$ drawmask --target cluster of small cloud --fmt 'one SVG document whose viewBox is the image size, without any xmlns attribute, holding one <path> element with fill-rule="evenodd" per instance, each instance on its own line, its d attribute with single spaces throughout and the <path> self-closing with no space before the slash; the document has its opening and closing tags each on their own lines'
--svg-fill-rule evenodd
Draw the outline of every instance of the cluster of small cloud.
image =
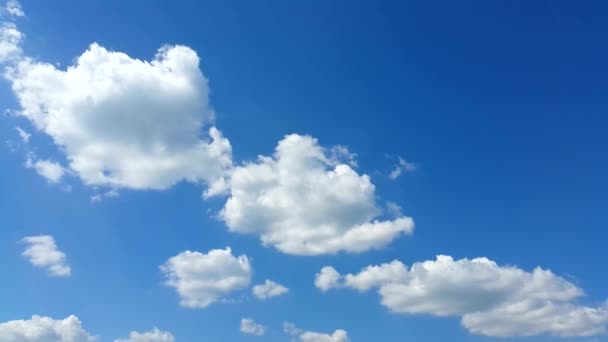
<svg viewBox="0 0 608 342">
<path fill-rule="evenodd" d="M 22 53 L 21 43 L 24 37 L 24 34 L 20 32 L 17 28 L 16 24 L 10 22 L 6 22 L 1 24 L 0 31 L 0 63 L 4 63 L 12 61 L 18 58 Z"/>
<path fill-rule="evenodd" d="M 0 22 L 0 64 L 8 63 L 16 61 L 21 57 L 22 53 L 21 45 L 24 38 L 24 34 L 18 30 L 14 20 L 25 15 L 19 2 L 15 0 L 8 0 L 4 7 L 0 8 L 0 17 L 8 16 L 9 20 Z"/>
<path fill-rule="evenodd" d="M 326 266 L 316 275 L 315 284 L 322 291 L 344 287 L 362 291 L 377 288 L 383 305 L 389 308 L 392 312 L 404 314 L 428 314 L 438 316 L 460 316 L 462 325 L 472 333 L 496 337 L 527 336 L 547 334 L 563 337 L 580 336 L 593 336 L 606 333 L 608 328 L 608 305 L 589 307 L 577 304 L 576 300 L 583 296 L 583 290 L 548 270 L 536 268 L 530 273 L 513 266 L 501 266 L 486 258 L 465 259 L 455 260 L 451 257 L 439 255 L 436 259 L 417 263 L 408 268 L 401 262 L 396 260 L 382 265 L 365 267 L 359 274 L 340 275 L 333 267 Z"/>
<path fill-rule="evenodd" d="M 286 334 L 291 336 L 301 342 L 348 342 L 349 340 L 347 332 L 345 330 L 339 329 L 336 330 L 331 334 L 314 332 L 310 331 L 304 331 L 296 327 L 293 323 L 285 322 L 283 325 L 283 330 Z"/>
<path fill-rule="evenodd" d="M 42 235 L 38 236 L 29 236 L 22 239 L 21 242 L 27 245 L 25 251 L 21 254 L 27 258 L 34 266 L 46 269 L 49 275 L 59 277 L 67 277 L 71 276 L 71 269 L 66 260 L 66 255 L 58 249 L 53 236 L 47 235 Z"/>
<path fill-rule="evenodd" d="M 265 327 L 260 324 L 256 323 L 253 319 L 249 318 L 242 318 L 241 321 L 240 326 L 240 330 L 242 333 L 257 336 L 263 336 L 265 332 Z"/>
</svg>

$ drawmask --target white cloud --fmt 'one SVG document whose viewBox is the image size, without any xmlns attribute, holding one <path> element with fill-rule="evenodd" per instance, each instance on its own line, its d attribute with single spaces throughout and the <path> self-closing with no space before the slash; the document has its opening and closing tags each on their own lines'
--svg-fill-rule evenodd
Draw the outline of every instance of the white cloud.
<svg viewBox="0 0 608 342">
<path fill-rule="evenodd" d="M 252 274 L 252 269 L 248 258 L 245 254 L 238 257 L 232 255 L 231 250 L 228 246 L 225 250 L 217 249 L 212 250 L 206 254 L 198 252 L 185 251 L 169 259 L 161 268 L 166 278 L 166 284 L 176 289 L 181 299 L 180 304 L 185 307 L 194 308 L 204 308 L 221 299 L 226 295 L 234 291 L 243 289 L 249 286 Z"/>
<path fill-rule="evenodd" d="M 27 144 L 29 141 L 31 134 L 24 130 L 20 127 L 17 126 L 16 129 L 19 135 L 23 142 Z"/>
<path fill-rule="evenodd" d="M 320 272 L 316 274 L 314 283 L 317 288 L 324 292 L 332 288 L 335 288 L 340 286 L 341 275 L 331 266 L 324 266 Z"/>
<path fill-rule="evenodd" d="M 225 190 L 224 171 L 231 166 L 231 145 L 214 126 L 201 136 L 201 130 L 212 121 L 214 114 L 209 104 L 208 82 L 199 68 L 199 58 L 195 51 L 185 46 L 166 46 L 160 49 L 152 62 L 135 59 L 123 53 L 110 51 L 97 44 L 93 44 L 64 71 L 50 64 L 24 58 L 6 73 L 22 109 L 17 113 L 29 119 L 37 129 L 49 135 L 65 154 L 70 167 L 87 185 L 137 189 L 167 189 L 179 181 L 204 182 L 209 185 L 206 195 L 218 194 Z"/>
<path fill-rule="evenodd" d="M 34 315 L 30 320 L 17 320 L 0 323 L 0 341 L 5 342 L 92 342 L 98 340 L 83 329 L 80 320 L 75 316 L 70 316 L 62 320 L 56 320 L 48 317 L 38 316 Z"/>
<path fill-rule="evenodd" d="M 101 193 L 97 193 L 97 194 L 91 196 L 90 199 L 92 203 L 99 203 L 108 198 L 116 198 L 120 196 L 120 193 L 115 189 L 111 189 L 109 190 Z"/>
<path fill-rule="evenodd" d="M 14 23 L 5 22 L 0 24 L 0 63 L 3 63 L 15 60 L 21 55 L 22 51 L 21 47 L 21 43 L 25 35 L 19 31 Z"/>
<path fill-rule="evenodd" d="M 390 172 L 388 177 L 392 180 L 396 179 L 400 176 L 401 176 L 403 172 L 412 172 L 416 170 L 415 164 L 409 162 L 401 157 L 399 157 L 398 162 L 394 167 L 392 171 Z"/>
<path fill-rule="evenodd" d="M 8 0 L 6 3 L 6 10 L 9 14 L 13 16 L 20 17 L 24 16 L 25 14 L 20 3 L 16 0 Z"/>
<path fill-rule="evenodd" d="M 131 332 L 127 339 L 120 339 L 114 341 L 116 342 L 174 342 L 175 340 L 173 336 L 170 332 L 164 331 L 154 328 L 153 330 L 146 332 L 141 333 L 136 331 Z"/>
<path fill-rule="evenodd" d="M 286 334 L 296 337 L 300 342 L 348 342 L 349 340 L 348 335 L 346 331 L 341 329 L 335 330 L 333 334 L 328 334 L 308 331 L 304 331 L 296 327 L 293 323 L 285 322 L 283 325 L 283 329 Z"/>
<path fill-rule="evenodd" d="M 402 234 L 411 234 L 414 227 L 413 219 L 404 216 L 384 221 L 376 219 L 381 211 L 376 205 L 375 188 L 368 175 L 360 175 L 348 165 L 335 160 L 334 154 L 325 149 L 312 137 L 292 134 L 287 136 L 279 142 L 273 157 L 260 156 L 257 162 L 237 167 L 232 172 L 230 182 L 230 196 L 220 214 L 231 231 L 259 235 L 263 244 L 273 246 L 284 253 L 302 255 L 332 254 L 341 251 L 360 252 L 383 247 Z"/>
<path fill-rule="evenodd" d="M 403 209 L 397 204 L 393 202 L 387 202 L 387 204 L 386 205 L 388 214 L 393 217 L 399 217 L 403 215 Z"/>
<path fill-rule="evenodd" d="M 332 334 L 326 334 L 314 332 L 305 332 L 298 336 L 302 342 L 348 342 L 348 336 L 346 330 L 337 330 Z"/>
<path fill-rule="evenodd" d="M 486 258 L 456 260 L 448 256 L 437 256 L 437 259 L 413 264 L 410 269 L 398 260 L 377 266 L 368 266 L 359 273 L 339 277 L 340 284 L 333 287 L 348 287 L 361 291 L 378 288 L 382 304 L 393 312 L 407 314 L 429 314 L 439 316 L 460 316 L 462 325 L 472 333 L 496 337 L 527 336 L 546 334 L 564 337 L 577 336 L 593 336 L 608 332 L 608 305 L 589 307 L 578 304 L 576 300 L 583 296 L 583 291 L 571 283 L 547 270 L 535 268 L 531 273 L 512 266 L 501 266 Z"/>
<path fill-rule="evenodd" d="M 271 280 L 267 279 L 263 284 L 255 285 L 252 289 L 252 293 L 259 299 L 265 300 L 273 297 L 280 296 L 288 292 L 288 288 L 275 282 Z"/>
<path fill-rule="evenodd" d="M 247 318 L 242 318 L 241 320 L 240 327 L 240 331 L 245 334 L 248 334 L 258 336 L 263 336 L 265 332 L 265 328 L 261 325 L 256 323 L 253 319 Z"/>
<path fill-rule="evenodd" d="M 67 277 L 71 276 L 71 269 L 66 260 L 66 255 L 58 249 L 53 236 L 47 235 L 42 235 L 38 236 L 29 236 L 22 239 L 21 242 L 28 245 L 22 255 L 27 258 L 34 266 L 47 269 L 50 276 Z"/>
<path fill-rule="evenodd" d="M 26 161 L 25 167 L 32 168 L 40 175 L 47 179 L 51 183 L 56 184 L 60 182 L 65 173 L 64 167 L 60 164 L 54 161 L 48 160 L 36 160 L 34 155 L 29 155 Z"/>
</svg>

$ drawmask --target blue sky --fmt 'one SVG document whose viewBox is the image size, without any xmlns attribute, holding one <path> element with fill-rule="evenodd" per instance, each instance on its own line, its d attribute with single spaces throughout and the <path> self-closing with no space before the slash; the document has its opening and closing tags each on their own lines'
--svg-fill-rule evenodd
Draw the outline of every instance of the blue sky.
<svg viewBox="0 0 608 342">
<path fill-rule="evenodd" d="M 0 337 L 19 342 L 72 341 L 50 331 L 34 340 L 14 332 L 16 319 L 34 328 L 33 314 L 59 321 L 75 314 L 86 334 L 107 342 L 127 338 L 132 331 L 151 333 L 138 341 L 168 341 L 152 336 L 154 327 L 171 334 L 175 341 L 263 341 L 344 342 L 343 330 L 351 341 L 608 341 L 608 279 L 605 268 L 608 185 L 607 46 L 603 43 L 608 27 L 604 14 L 608 7 L 602 1 L 391 1 L 223 2 L 77 1 L 35 2 L 23 0 L 23 16 L 3 10 L 1 21 L 23 34 L 5 54 L 0 92 L 1 116 L 0 194 Z M 42 255 L 47 264 L 35 266 L 25 253 L 28 236 L 50 236 L 65 258 Z M 373 225 L 367 239 L 382 233 L 374 220 L 387 224 L 388 237 L 375 241 L 350 239 L 344 234 L 365 224 Z M 251 290 L 268 279 L 289 288 L 288 292 L 262 301 Z M 183 287 L 207 281 L 215 287 L 215 297 L 199 288 L 189 295 L 166 283 L 170 275 L 172 269 Z M 394 273 L 359 274 L 368 265 L 382 265 L 399 259 Z M 263 337 L 241 332 L 239 328 L 244 317 L 264 326 Z M 323 290 L 314 277 L 327 265 L 339 274 Z M 395 179 L 389 177 L 401 158 L 415 166 Z M 70 274 L 53 275 L 48 266 L 57 263 L 70 266 Z M 140 62 L 154 60 L 159 48 L 166 45 L 164 66 Z M 231 149 L 212 144 L 211 126 L 222 131 L 216 142 L 230 142 Z M 452 256 L 436 273 L 436 255 Z M 505 313 L 510 304 L 524 307 L 516 316 Z M 26 143 L 18 134 L 17 126 L 32 135 Z M 223 281 L 230 271 L 237 282 L 227 287 Z M 535 279 L 535 267 L 553 272 Z M 183 298 L 198 299 L 197 305 L 184 305 Z M 291 322 L 300 330 L 284 329 L 283 322 Z M 216 196 L 202 196 L 215 184 Z M 194 261 L 211 260 L 207 269 Z M 369 275 L 369 287 L 357 280 Z M 539 283 L 526 293 L 521 286 Z M 86 62 L 75 63 L 89 49 Z M 532 318 L 533 308 L 546 313 Z M 284 149 L 272 156 L 280 141 Z M 415 228 L 399 218 L 414 220 Z M 187 249 L 201 254 L 184 256 Z M 476 321 L 477 314 L 492 321 Z M 41 73 L 53 68 L 53 77 Z M 402 212 L 387 209 L 397 204 Z M 233 211 L 223 210 L 232 201 Z"/>
</svg>

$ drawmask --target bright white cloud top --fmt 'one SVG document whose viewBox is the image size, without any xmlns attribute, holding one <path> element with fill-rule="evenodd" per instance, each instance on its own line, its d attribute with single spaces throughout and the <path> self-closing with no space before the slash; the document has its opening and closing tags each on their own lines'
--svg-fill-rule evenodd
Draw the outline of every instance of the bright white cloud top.
<svg viewBox="0 0 608 342">
<path fill-rule="evenodd" d="M 17 320 L 0 323 L 0 341 L 5 342 L 93 342 L 98 340 L 84 330 L 80 321 L 77 317 L 72 315 L 62 320 L 56 320 L 49 317 L 38 316 L 34 316 L 29 320 Z"/>
<path fill-rule="evenodd" d="M 56 244 L 54 237 L 49 235 L 42 235 L 40 236 L 29 236 L 24 238 L 19 242 L 26 244 L 26 248 L 22 255 L 28 259 L 34 266 L 46 269 L 49 275 L 59 277 L 67 277 L 71 276 L 71 269 L 67 262 L 66 254 L 59 250 Z"/>
<path fill-rule="evenodd" d="M 174 342 L 175 340 L 173 336 L 170 332 L 164 331 L 154 328 L 153 330 L 141 333 L 136 331 L 131 332 L 128 338 L 124 339 L 118 339 L 114 342 Z"/>
<path fill-rule="evenodd" d="M 194 308 L 204 308 L 217 301 L 222 299 L 231 292 L 244 289 L 249 286 L 252 274 L 252 268 L 248 257 L 244 255 L 234 257 L 231 250 L 228 246 L 226 249 L 215 249 L 205 253 L 185 251 L 169 259 L 165 264 L 160 267 L 166 278 L 166 285 L 175 288 L 180 297 L 180 304 L 185 307 Z"/>
<path fill-rule="evenodd" d="M 230 183 L 230 196 L 220 214 L 231 231 L 258 235 L 264 245 L 273 246 L 286 254 L 307 255 L 332 254 L 341 251 L 362 252 L 383 247 L 402 234 L 412 234 L 414 227 L 413 219 L 405 216 L 383 221 L 376 219 L 381 211 L 376 204 L 375 189 L 368 175 L 360 175 L 348 165 L 341 162 L 331 151 L 324 148 L 312 137 L 293 134 L 287 136 L 279 142 L 273 157 L 260 156 L 256 162 L 237 167 L 232 171 Z"/>
<path fill-rule="evenodd" d="M 336 330 L 331 334 L 314 332 L 310 331 L 305 331 L 296 327 L 293 323 L 285 322 L 283 325 L 283 329 L 286 334 L 293 336 L 301 342 L 348 342 L 349 340 L 348 335 L 346 331 L 341 329 Z"/>
<path fill-rule="evenodd" d="M 286 287 L 266 278 L 265 283 L 256 285 L 252 289 L 252 293 L 259 299 L 263 300 L 283 295 L 290 291 Z"/>
<path fill-rule="evenodd" d="M 242 333 L 257 336 L 263 336 L 265 332 L 265 328 L 261 325 L 255 322 L 253 319 L 249 318 L 242 318 L 240 324 L 240 330 Z"/>
<path fill-rule="evenodd" d="M 225 169 L 231 166 L 231 145 L 214 126 L 210 128 L 207 135 L 200 136 L 204 125 L 213 122 L 214 113 L 209 103 L 208 82 L 199 68 L 199 58 L 195 51 L 185 46 L 166 46 L 160 49 L 152 61 L 145 61 L 132 58 L 125 53 L 110 51 L 97 44 L 93 44 L 65 70 L 60 70 L 53 65 L 27 58 L 21 59 L 6 75 L 21 106 L 18 114 L 30 120 L 37 129 L 49 135 L 65 154 L 70 167 L 87 185 L 137 189 L 165 189 L 182 180 L 207 183 L 209 187 L 207 194 L 212 195 L 223 191 Z"/>
<path fill-rule="evenodd" d="M 324 286 L 316 286 L 322 289 L 345 287 L 361 291 L 377 288 L 381 298 L 381 303 L 395 313 L 410 314 L 429 314 L 439 316 L 460 316 L 462 325 L 472 333 L 496 337 L 529 336 L 547 334 L 563 337 L 600 335 L 606 333 L 608 328 L 608 305 L 589 307 L 578 304 L 576 300 L 583 296 L 583 291 L 575 285 L 547 270 L 535 268 L 531 273 L 512 266 L 501 266 L 486 258 L 464 259 L 456 260 L 448 256 L 437 256 L 436 260 L 415 263 L 409 268 L 397 260 L 382 265 L 365 267 L 359 274 L 348 274 Z"/>
</svg>

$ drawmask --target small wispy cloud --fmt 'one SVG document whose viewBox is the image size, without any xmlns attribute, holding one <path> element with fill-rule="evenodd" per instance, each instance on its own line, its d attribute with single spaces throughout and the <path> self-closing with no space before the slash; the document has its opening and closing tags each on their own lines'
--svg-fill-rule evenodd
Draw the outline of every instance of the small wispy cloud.
<svg viewBox="0 0 608 342">
<path fill-rule="evenodd" d="M 60 182 L 66 172 L 65 168 L 57 162 L 49 160 L 36 159 L 36 156 L 32 153 L 30 153 L 27 158 L 25 165 L 26 168 L 30 168 L 35 170 L 38 174 L 46 178 L 49 183 L 56 184 Z"/>
<path fill-rule="evenodd" d="M 31 136 L 32 135 L 20 127 L 18 126 L 17 125 L 16 129 L 19 135 L 23 142 L 27 144 L 28 143 Z"/>
<path fill-rule="evenodd" d="M 108 198 L 116 198 L 120 196 L 120 194 L 117 189 L 111 189 L 105 192 L 99 193 L 98 193 L 90 197 L 90 199 L 92 203 L 99 203 Z"/>
<path fill-rule="evenodd" d="M 41 235 L 37 236 L 29 236 L 24 238 L 19 242 L 28 245 L 22 255 L 27 258 L 34 266 L 46 269 L 49 275 L 57 277 L 67 277 L 71 276 L 71 269 L 66 260 L 66 255 L 58 249 L 53 236 L 47 235 Z"/>
<path fill-rule="evenodd" d="M 393 167 L 392 171 L 388 174 L 389 179 L 394 180 L 398 178 L 400 176 L 405 172 L 412 172 L 416 170 L 416 165 L 408 161 L 401 157 L 398 158 L 398 163 Z"/>
</svg>

